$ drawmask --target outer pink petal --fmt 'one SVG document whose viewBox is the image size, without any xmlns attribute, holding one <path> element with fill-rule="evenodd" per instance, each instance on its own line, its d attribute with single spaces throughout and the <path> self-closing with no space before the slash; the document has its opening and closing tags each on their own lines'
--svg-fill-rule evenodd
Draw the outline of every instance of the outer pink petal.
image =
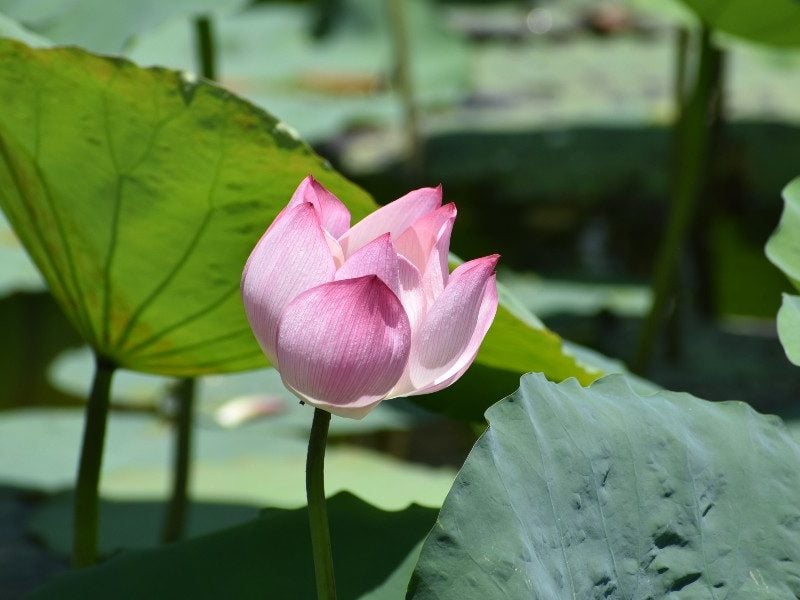
<svg viewBox="0 0 800 600">
<path fill-rule="evenodd" d="M 395 240 L 413 223 L 426 214 L 437 209 L 441 204 L 442 195 L 441 186 L 434 188 L 423 188 L 410 192 L 404 196 L 384 206 L 367 216 L 354 226 L 340 238 L 345 257 L 349 256 L 367 243 L 385 233 L 390 233 Z"/>
<path fill-rule="evenodd" d="M 354 253 L 335 274 L 335 280 L 351 279 L 369 275 L 377 275 L 397 296 L 400 292 L 398 255 L 391 240 L 391 236 L 387 233 L 377 238 Z"/>
<path fill-rule="evenodd" d="M 285 306 L 300 293 L 310 288 L 333 280 L 336 268 L 316 212 L 311 204 L 305 203 L 286 209 L 273 223 L 254 248 L 244 268 L 241 285 L 242 297 L 248 320 L 264 352 L 270 361 L 276 365 L 276 335 L 278 322 Z"/>
<path fill-rule="evenodd" d="M 414 334 L 411 353 L 407 369 L 397 386 L 390 392 L 390 397 L 430 393 L 448 386 L 458 379 L 473 362 L 479 347 L 495 316 L 498 301 L 494 271 L 499 255 L 494 255 L 468 262 L 460 266 L 451 274 L 447 287 L 430 309 L 424 320 Z"/>
<path fill-rule="evenodd" d="M 292 196 L 288 206 L 292 207 L 305 202 L 312 204 L 316 210 L 323 228 L 334 238 L 338 238 L 349 229 L 351 216 L 348 209 L 339 199 L 313 178 L 310 174 L 300 184 Z"/>
<path fill-rule="evenodd" d="M 341 416 L 361 418 L 382 400 L 399 379 L 407 363 L 410 347 L 410 328 L 407 316 L 395 294 L 375 274 L 363 277 L 327 283 L 307 291 L 296 298 L 285 310 L 278 329 L 277 348 L 280 371 L 284 384 L 301 398 L 315 406 Z"/>
</svg>

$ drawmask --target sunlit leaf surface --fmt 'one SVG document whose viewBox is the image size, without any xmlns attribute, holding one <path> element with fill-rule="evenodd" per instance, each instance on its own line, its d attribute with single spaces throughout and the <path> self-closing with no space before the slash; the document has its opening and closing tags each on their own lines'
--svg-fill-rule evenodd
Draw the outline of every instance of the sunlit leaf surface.
<svg viewBox="0 0 800 600">
<path fill-rule="evenodd" d="M 310 171 L 345 200 L 357 220 L 375 207 L 367 195 L 335 173 L 284 125 L 269 115 L 215 85 L 188 81 L 177 73 L 160 69 L 141 69 L 125 61 L 96 57 L 76 49 L 33 50 L 9 40 L 0 43 L 0 205 L 75 327 L 92 346 L 124 367 L 141 371 L 185 375 L 253 368 L 266 364 L 244 317 L 238 291 L 241 269 L 253 245 L 290 196 L 298 181 Z"/>
<path fill-rule="evenodd" d="M 761 416 L 742 402 L 709 403 L 685 394 L 663 392 L 644 397 L 633 392 L 623 376 L 610 376 L 584 389 L 572 381 L 554 385 L 536 374 L 523 378 L 520 390 L 488 411 L 489 429 L 477 443 L 460 473 L 422 550 L 409 599 L 461 600 L 467 598 L 609 598 L 618 599 L 673 598 L 792 598 L 800 594 L 800 446 L 777 418 Z"/>
</svg>

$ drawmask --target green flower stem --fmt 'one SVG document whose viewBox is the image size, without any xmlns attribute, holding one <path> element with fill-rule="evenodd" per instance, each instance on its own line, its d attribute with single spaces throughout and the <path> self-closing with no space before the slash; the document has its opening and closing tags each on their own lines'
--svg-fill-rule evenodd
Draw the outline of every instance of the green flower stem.
<svg viewBox="0 0 800 600">
<path fill-rule="evenodd" d="M 173 468 L 173 486 L 162 535 L 162 540 L 166 543 L 178 541 L 184 534 L 189 496 L 188 490 L 189 486 L 192 449 L 192 436 L 196 383 L 195 378 L 184 378 L 177 382 L 174 392 L 174 397 L 177 404 L 177 412 L 174 425 L 176 435 Z"/>
<path fill-rule="evenodd" d="M 99 482 L 109 406 L 110 390 L 115 364 L 99 355 L 95 355 L 96 368 L 93 382 L 87 405 L 83 439 L 75 494 L 73 548 L 72 562 L 75 567 L 84 567 L 94 564 L 97 558 L 99 519 Z"/>
<path fill-rule="evenodd" d="M 688 233 L 693 221 L 699 199 L 705 184 L 710 152 L 710 129 L 715 103 L 714 92 L 720 88 L 718 84 L 721 73 L 721 51 L 713 46 L 710 29 L 703 27 L 698 40 L 698 60 L 692 83 L 675 129 L 676 150 L 673 155 L 675 163 L 669 216 L 664 237 L 659 247 L 652 284 L 653 303 L 642 327 L 632 365 L 633 371 L 642 374 L 646 372 L 663 320 L 673 296 L 676 274 Z"/>
<path fill-rule="evenodd" d="M 336 594 L 334 572 L 324 486 L 324 457 L 331 414 L 320 409 L 315 409 L 309 441 L 306 468 L 306 486 L 310 529 L 318 600 L 336 600 Z"/>
</svg>

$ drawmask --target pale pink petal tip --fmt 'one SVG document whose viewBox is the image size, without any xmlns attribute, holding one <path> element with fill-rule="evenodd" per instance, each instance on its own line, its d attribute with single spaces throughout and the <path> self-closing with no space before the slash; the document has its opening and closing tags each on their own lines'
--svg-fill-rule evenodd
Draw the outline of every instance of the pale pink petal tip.
<svg viewBox="0 0 800 600">
<path fill-rule="evenodd" d="M 410 328 L 408 318 L 398 298 L 377 275 L 331 282 L 311 289 L 298 296 L 285 310 L 278 327 L 277 350 L 280 373 L 285 385 L 302 399 L 317 407 L 339 415 L 360 418 L 385 397 L 404 371 L 410 348 Z"/>
<path fill-rule="evenodd" d="M 349 228 L 351 217 L 349 211 L 343 203 L 312 176 L 308 175 L 300 184 L 292 196 L 288 206 L 291 207 L 303 202 L 307 202 L 313 206 L 325 231 L 335 238 L 341 237 Z"/>
</svg>

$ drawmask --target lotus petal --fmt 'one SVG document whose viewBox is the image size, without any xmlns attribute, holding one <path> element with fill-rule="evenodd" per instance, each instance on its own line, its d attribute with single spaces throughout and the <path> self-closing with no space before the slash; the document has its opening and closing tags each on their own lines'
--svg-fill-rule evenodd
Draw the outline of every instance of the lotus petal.
<svg viewBox="0 0 800 600">
<path fill-rule="evenodd" d="M 304 203 L 285 209 L 256 245 L 245 266 L 241 286 L 242 297 L 248 320 L 266 356 L 276 366 L 275 340 L 278 322 L 285 307 L 300 293 L 310 288 L 333 280 L 336 267 L 317 213 L 311 203 Z"/>
<path fill-rule="evenodd" d="M 278 362 L 283 383 L 300 398 L 317 407 L 341 416 L 361 418 L 383 399 L 399 379 L 408 361 L 411 336 L 408 318 L 398 298 L 376 274 L 358 278 L 341 280 L 317 286 L 300 295 L 286 308 L 278 329 L 277 342 Z"/>
<path fill-rule="evenodd" d="M 385 233 L 390 233 L 395 240 L 409 227 L 420 218 L 441 206 L 442 193 L 441 186 L 434 188 L 422 188 L 415 190 L 384 206 L 367 216 L 355 225 L 340 238 L 345 257 L 349 256 L 366 244 Z"/>
<path fill-rule="evenodd" d="M 448 386 L 460 377 L 472 363 L 480 345 L 495 315 L 498 301 L 494 268 L 500 256 L 494 255 L 465 263 L 457 268 L 450 276 L 447 287 L 430 308 L 414 334 L 408 367 L 397 386 L 391 391 L 390 396 L 413 395 L 433 392 Z"/>
</svg>

